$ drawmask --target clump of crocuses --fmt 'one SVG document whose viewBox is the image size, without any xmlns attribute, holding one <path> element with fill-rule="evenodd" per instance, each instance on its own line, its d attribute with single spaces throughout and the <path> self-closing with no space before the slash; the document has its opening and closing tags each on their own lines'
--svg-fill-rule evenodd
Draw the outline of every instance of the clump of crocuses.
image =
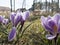
<svg viewBox="0 0 60 45">
<path fill-rule="evenodd" d="M 16 32 L 17 28 L 16 30 L 16 26 L 20 23 L 20 25 L 23 25 L 25 21 L 29 16 L 29 11 L 24 11 L 26 12 L 16 12 L 18 13 L 13 12 L 11 13 L 10 18 L 10 19 L 12 23 L 12 29 L 9 34 L 8 36 L 8 40 L 11 41 L 15 38 L 17 33 Z"/>
<path fill-rule="evenodd" d="M 4 16 L 0 15 L 0 23 L 4 24 L 5 25 L 9 23 L 7 22 L 9 22 L 7 18 L 6 19 L 4 14 Z"/>
<path fill-rule="evenodd" d="M 56 14 L 58 15 L 54 15 L 53 17 L 49 16 L 47 17 L 41 16 L 41 21 L 42 25 L 45 29 L 45 30 L 49 32 L 51 34 L 47 34 L 46 37 L 47 39 L 51 40 L 57 37 L 57 33 L 58 35 L 60 32 L 60 14 Z"/>
</svg>

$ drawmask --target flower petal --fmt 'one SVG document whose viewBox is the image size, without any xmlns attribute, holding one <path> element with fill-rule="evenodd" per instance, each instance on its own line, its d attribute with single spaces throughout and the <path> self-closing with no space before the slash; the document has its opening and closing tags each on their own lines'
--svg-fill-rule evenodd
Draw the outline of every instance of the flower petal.
<svg viewBox="0 0 60 45">
<path fill-rule="evenodd" d="M 16 28 L 14 26 L 8 36 L 8 41 L 11 41 L 15 38 L 16 34 Z"/>
<path fill-rule="evenodd" d="M 54 39 L 56 36 L 57 35 L 46 35 L 46 38 L 50 40 Z"/>
<path fill-rule="evenodd" d="M 41 16 L 41 23 L 43 26 L 43 22 L 44 24 L 47 18 L 43 16 Z"/>
<path fill-rule="evenodd" d="M 27 12 L 23 12 L 22 17 L 24 21 L 29 17 L 29 11 L 25 11 Z"/>
<path fill-rule="evenodd" d="M 55 21 L 56 24 L 58 24 L 58 22 L 60 18 L 60 14 L 58 13 L 56 14 L 51 18 Z"/>
<path fill-rule="evenodd" d="M 60 33 L 60 21 L 59 19 L 58 26 L 58 33 Z"/>
<path fill-rule="evenodd" d="M 48 25 L 52 30 L 54 35 L 55 34 L 58 32 L 58 27 L 55 22 L 55 21 L 51 19 L 49 20 L 48 21 Z"/>
<path fill-rule="evenodd" d="M 42 25 L 46 30 L 47 31 L 48 31 L 52 33 L 53 30 L 51 30 L 53 29 L 48 26 L 48 20 L 52 19 L 49 17 L 47 18 L 43 16 L 41 16 L 41 21 Z"/>
<path fill-rule="evenodd" d="M 13 26 L 14 24 L 14 19 L 16 15 L 16 13 L 12 12 L 10 16 L 10 21 L 11 19 Z"/>
<path fill-rule="evenodd" d="M 48 20 L 52 19 L 51 18 L 49 15 L 48 18 L 47 18 L 43 16 L 41 16 L 41 20 L 42 26 L 44 22 L 46 24 Z"/>
<path fill-rule="evenodd" d="M 1 14 L 0 17 L 0 22 L 2 22 L 4 18 Z"/>
<path fill-rule="evenodd" d="M 14 21 L 14 25 L 17 26 L 17 24 L 21 21 L 22 17 L 18 12 L 17 15 L 15 17 Z"/>
</svg>

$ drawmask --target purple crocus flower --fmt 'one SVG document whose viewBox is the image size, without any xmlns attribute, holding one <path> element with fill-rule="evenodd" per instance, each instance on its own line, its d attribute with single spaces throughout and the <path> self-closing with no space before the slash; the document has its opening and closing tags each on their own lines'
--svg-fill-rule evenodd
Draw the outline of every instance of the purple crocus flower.
<svg viewBox="0 0 60 45">
<path fill-rule="evenodd" d="M 29 11 L 26 11 L 21 13 L 22 19 L 24 22 L 29 16 Z"/>
<path fill-rule="evenodd" d="M 11 41 L 13 40 L 16 35 L 16 27 L 19 22 L 21 22 L 22 25 L 27 18 L 28 18 L 29 14 L 29 12 L 27 11 L 25 12 L 21 13 L 23 12 L 12 13 L 10 17 L 10 19 L 12 22 L 12 23 L 15 27 L 14 26 L 8 36 L 8 40 Z"/>
<path fill-rule="evenodd" d="M 47 35 L 46 34 L 46 38 L 51 40 L 55 38 L 60 31 L 60 14 L 56 14 L 58 15 L 54 15 L 53 17 L 49 16 L 47 17 L 41 16 L 41 21 L 42 25 L 46 30 L 47 31 L 51 33 Z"/>
<path fill-rule="evenodd" d="M 21 19 L 22 18 L 19 14 L 13 13 L 12 13 L 10 17 L 10 19 L 12 22 L 13 26 L 17 26 L 17 25 Z"/>
<path fill-rule="evenodd" d="M 16 15 L 16 13 L 12 12 L 10 16 L 10 19 L 13 25 L 14 25 L 14 19 Z"/>
<path fill-rule="evenodd" d="M 25 21 L 29 16 L 29 11 L 24 11 L 26 12 L 21 12 L 13 13 L 11 14 L 10 19 L 12 22 L 13 26 L 18 26 L 16 25 L 20 22 L 24 23 Z"/>
<path fill-rule="evenodd" d="M 6 25 L 6 23 L 7 25 L 9 21 L 7 20 L 9 19 L 3 19 L 2 23 Z"/>
<path fill-rule="evenodd" d="M 14 20 L 14 24 L 15 26 L 21 21 L 22 17 L 20 14 L 21 13 L 17 13 Z"/>
<path fill-rule="evenodd" d="M 12 29 L 9 34 L 8 37 L 8 41 L 11 41 L 15 38 L 16 34 L 16 28 L 14 27 L 12 27 Z"/>
<path fill-rule="evenodd" d="M 0 15 L 0 23 L 3 21 L 4 17 L 5 16 Z"/>
<path fill-rule="evenodd" d="M 30 11 L 26 11 L 24 12 L 20 12 L 22 17 L 21 21 L 21 25 L 23 25 L 26 20 L 27 19 L 28 19 L 30 13 L 28 12 Z"/>
</svg>

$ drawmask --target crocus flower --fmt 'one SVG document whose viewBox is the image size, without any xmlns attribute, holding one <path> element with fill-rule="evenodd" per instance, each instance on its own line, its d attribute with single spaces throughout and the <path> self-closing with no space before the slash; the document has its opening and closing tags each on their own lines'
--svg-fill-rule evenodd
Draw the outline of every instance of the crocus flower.
<svg viewBox="0 0 60 45">
<path fill-rule="evenodd" d="M 29 17 L 29 11 L 25 11 L 27 12 L 22 12 L 21 16 L 22 14 L 22 20 L 26 21 L 25 20 Z"/>
<path fill-rule="evenodd" d="M 27 11 L 25 12 L 21 13 L 23 12 L 12 13 L 10 16 L 10 20 L 12 21 L 13 27 L 8 36 L 8 40 L 11 41 L 13 40 L 16 35 L 16 27 L 19 22 L 21 22 L 22 25 L 28 17 L 29 16 L 29 12 Z"/>
<path fill-rule="evenodd" d="M 23 23 L 29 16 L 29 11 L 25 11 L 27 12 L 22 12 L 12 13 L 10 17 L 10 21 L 11 20 L 13 25 L 16 26 L 17 26 L 18 23 L 21 22 Z"/>
<path fill-rule="evenodd" d="M 13 26 L 17 26 L 17 25 L 21 19 L 21 16 L 15 13 L 13 13 L 10 15 L 10 19 L 12 22 Z"/>
<path fill-rule="evenodd" d="M 14 19 L 14 24 L 15 26 L 21 21 L 22 17 L 20 14 L 21 13 L 17 13 Z"/>
<path fill-rule="evenodd" d="M 7 20 L 9 19 L 3 19 L 2 23 L 6 25 L 6 23 L 7 25 L 9 21 Z"/>
<path fill-rule="evenodd" d="M 20 13 L 22 17 L 21 21 L 21 25 L 23 25 L 26 20 L 27 19 L 28 19 L 30 13 L 28 12 L 30 11 L 26 11 L 24 12 L 20 12 Z"/>
<path fill-rule="evenodd" d="M 3 20 L 4 18 L 1 14 L 0 17 L 0 24 Z"/>
<path fill-rule="evenodd" d="M 47 17 L 41 16 L 41 21 L 42 25 L 45 29 L 45 30 L 49 32 L 51 34 L 46 35 L 46 38 L 51 40 L 55 38 L 60 31 L 60 14 L 56 15 L 52 16 L 54 17 L 49 16 Z"/>
<path fill-rule="evenodd" d="M 14 27 L 12 27 L 12 29 L 9 34 L 8 37 L 8 41 L 11 41 L 15 38 L 16 34 L 16 28 Z"/>
</svg>

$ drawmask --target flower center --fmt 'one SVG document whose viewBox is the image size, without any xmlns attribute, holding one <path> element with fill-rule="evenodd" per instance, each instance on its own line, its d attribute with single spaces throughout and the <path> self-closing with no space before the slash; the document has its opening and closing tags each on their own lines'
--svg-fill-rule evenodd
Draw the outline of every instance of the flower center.
<svg viewBox="0 0 60 45">
<path fill-rule="evenodd" d="M 53 26 L 54 33 L 55 35 L 58 31 L 58 29 L 56 25 Z"/>
</svg>

